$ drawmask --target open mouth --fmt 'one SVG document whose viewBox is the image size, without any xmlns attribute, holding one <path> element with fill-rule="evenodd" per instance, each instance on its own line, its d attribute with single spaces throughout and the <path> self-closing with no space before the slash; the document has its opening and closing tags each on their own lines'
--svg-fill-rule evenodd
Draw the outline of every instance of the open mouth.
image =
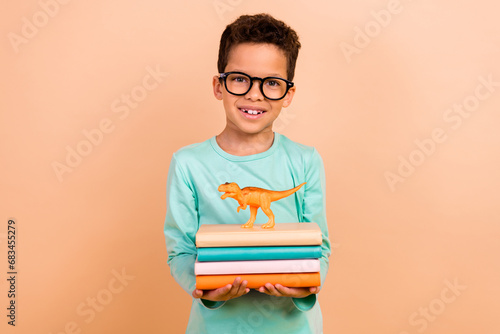
<svg viewBox="0 0 500 334">
<path fill-rule="evenodd" d="M 221 197 L 221 199 L 224 199 L 228 197 L 233 197 L 237 194 L 229 192 L 225 192 Z"/>
</svg>

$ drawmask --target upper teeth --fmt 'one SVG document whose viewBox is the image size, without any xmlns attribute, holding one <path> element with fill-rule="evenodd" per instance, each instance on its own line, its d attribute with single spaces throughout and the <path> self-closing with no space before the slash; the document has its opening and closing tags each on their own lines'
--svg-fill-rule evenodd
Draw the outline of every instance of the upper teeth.
<svg viewBox="0 0 500 334">
<path fill-rule="evenodd" d="M 255 110 L 243 109 L 243 111 L 253 115 L 261 114 L 264 111 L 259 110 Z"/>
</svg>

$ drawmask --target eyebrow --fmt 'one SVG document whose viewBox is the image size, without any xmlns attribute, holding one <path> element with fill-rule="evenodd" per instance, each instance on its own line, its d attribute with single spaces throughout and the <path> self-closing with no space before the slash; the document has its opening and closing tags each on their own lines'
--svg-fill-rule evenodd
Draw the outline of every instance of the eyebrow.
<svg viewBox="0 0 500 334">
<path fill-rule="evenodd" d="M 264 76 L 263 77 L 263 78 L 268 77 L 276 77 L 283 78 L 285 77 L 278 73 L 270 73 L 272 74 L 268 74 Z M 235 70 L 227 71 L 228 72 L 241 72 L 249 75 L 253 77 L 255 76 L 251 75 L 244 71 L 239 69 L 233 69 Z"/>
</svg>

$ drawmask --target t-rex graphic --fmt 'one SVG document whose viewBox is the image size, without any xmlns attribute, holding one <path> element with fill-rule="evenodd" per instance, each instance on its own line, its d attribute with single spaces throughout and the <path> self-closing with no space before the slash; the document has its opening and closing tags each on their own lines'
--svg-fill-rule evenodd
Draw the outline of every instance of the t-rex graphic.
<svg viewBox="0 0 500 334">
<path fill-rule="evenodd" d="M 237 209 L 237 213 L 241 209 L 245 210 L 250 205 L 250 219 L 240 227 L 245 228 L 252 228 L 256 218 L 258 208 L 260 207 L 264 213 L 268 216 L 269 219 L 267 223 L 262 225 L 262 228 L 272 228 L 275 226 L 274 215 L 270 208 L 271 202 L 284 198 L 294 193 L 307 183 L 305 182 L 292 189 L 281 191 L 275 191 L 254 187 L 246 187 L 241 190 L 237 183 L 232 182 L 232 183 L 227 182 L 218 186 L 218 191 L 225 193 L 221 197 L 223 200 L 228 197 L 234 198 L 240 205 Z"/>
</svg>

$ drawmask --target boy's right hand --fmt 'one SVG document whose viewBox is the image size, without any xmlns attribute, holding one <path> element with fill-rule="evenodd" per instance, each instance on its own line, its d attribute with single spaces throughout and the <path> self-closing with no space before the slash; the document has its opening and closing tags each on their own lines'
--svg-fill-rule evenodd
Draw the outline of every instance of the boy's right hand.
<svg viewBox="0 0 500 334">
<path fill-rule="evenodd" d="M 245 280 L 241 282 L 241 278 L 237 277 L 234 281 L 233 284 L 229 284 L 223 287 L 217 289 L 211 290 L 203 290 L 195 289 L 191 295 L 195 298 L 201 298 L 206 300 L 215 301 L 227 301 L 227 300 L 239 297 L 249 292 L 251 290 L 247 287 L 246 289 L 247 281 Z"/>
</svg>

